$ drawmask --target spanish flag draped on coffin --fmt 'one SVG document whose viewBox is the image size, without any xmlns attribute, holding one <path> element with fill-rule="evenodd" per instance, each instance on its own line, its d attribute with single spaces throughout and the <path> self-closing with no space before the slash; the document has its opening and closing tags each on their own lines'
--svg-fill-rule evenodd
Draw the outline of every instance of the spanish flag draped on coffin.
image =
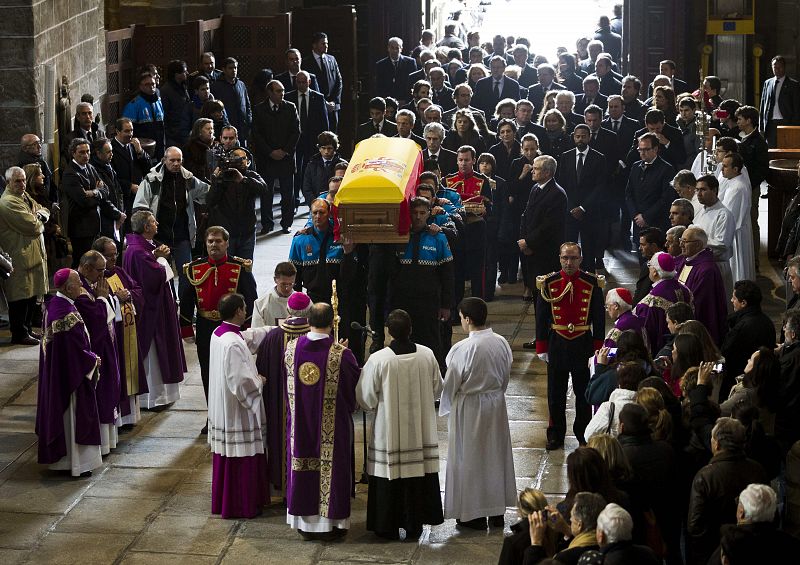
<svg viewBox="0 0 800 565">
<path fill-rule="evenodd" d="M 368 138 L 358 144 L 334 200 L 336 212 L 336 240 L 348 238 L 355 243 L 406 243 L 410 228 L 409 201 L 414 197 L 419 176 L 422 171 L 422 153 L 417 144 L 408 138 Z"/>
</svg>

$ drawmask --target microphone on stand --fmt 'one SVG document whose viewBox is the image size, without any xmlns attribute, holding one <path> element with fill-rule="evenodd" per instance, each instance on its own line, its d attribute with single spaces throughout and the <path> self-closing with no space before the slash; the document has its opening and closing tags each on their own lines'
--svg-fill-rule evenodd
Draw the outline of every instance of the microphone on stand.
<svg viewBox="0 0 800 565">
<path fill-rule="evenodd" d="M 374 331 L 370 328 L 369 324 L 365 325 L 362 325 L 354 320 L 350 325 L 351 329 L 362 332 L 367 335 L 374 339 L 376 335 Z"/>
</svg>

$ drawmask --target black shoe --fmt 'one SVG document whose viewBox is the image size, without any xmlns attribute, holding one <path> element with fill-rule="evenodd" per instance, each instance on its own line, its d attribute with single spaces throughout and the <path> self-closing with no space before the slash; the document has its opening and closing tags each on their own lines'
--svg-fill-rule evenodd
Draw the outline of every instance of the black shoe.
<svg viewBox="0 0 800 565">
<path fill-rule="evenodd" d="M 546 451 L 552 451 L 564 448 L 564 440 L 548 439 L 546 445 Z"/>
<path fill-rule="evenodd" d="M 281 230 L 282 233 L 285 234 L 289 234 L 291 231 L 292 230 L 288 227 L 283 227 Z"/>
<path fill-rule="evenodd" d="M 534 341 L 529 341 L 531 342 L 527 342 L 523 343 L 523 348 L 531 350 L 529 349 L 535 350 L 536 348 L 536 342 Z"/>
<path fill-rule="evenodd" d="M 40 341 L 32 336 L 26 334 L 26 335 L 16 338 L 12 338 L 11 343 L 15 345 L 23 345 L 28 346 L 39 345 Z"/>
<path fill-rule="evenodd" d="M 262 227 L 263 228 L 259 231 L 259 235 L 266 235 L 272 231 L 272 228 Z"/>
<path fill-rule="evenodd" d="M 85 471 L 78 476 L 81 478 L 87 478 L 92 476 L 92 471 Z"/>
<path fill-rule="evenodd" d="M 456 524 L 457 527 L 463 527 L 476 530 L 487 530 L 487 520 L 485 517 L 481 517 L 472 520 L 466 521 L 461 521 L 457 519 Z"/>
<path fill-rule="evenodd" d="M 206 423 L 202 429 L 200 433 L 202 435 L 207 435 L 208 433 L 208 424 Z"/>
<path fill-rule="evenodd" d="M 505 524 L 504 515 L 499 515 L 497 516 L 493 516 L 489 517 L 488 521 L 490 527 L 498 527 L 503 528 Z"/>
</svg>

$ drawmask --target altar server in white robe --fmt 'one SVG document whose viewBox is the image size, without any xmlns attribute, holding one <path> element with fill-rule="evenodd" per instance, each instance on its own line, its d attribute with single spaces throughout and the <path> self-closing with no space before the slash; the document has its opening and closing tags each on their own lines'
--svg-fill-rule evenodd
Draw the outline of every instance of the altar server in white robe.
<svg viewBox="0 0 800 565">
<path fill-rule="evenodd" d="M 435 401 L 442 389 L 442 381 L 438 363 L 431 349 L 411 341 L 412 323 L 408 313 L 399 309 L 391 312 L 385 322 L 393 341 L 388 346 L 372 354 L 364 366 L 356 391 L 357 400 L 365 410 L 376 411 L 367 460 L 369 483 L 367 513 L 367 529 L 386 539 L 399 539 L 399 528 L 405 530 L 405 540 L 420 538 L 424 524 L 437 525 L 443 522 L 442 504 L 440 496 L 437 420 Z"/>
<path fill-rule="evenodd" d="M 720 181 L 719 197 L 723 204 L 733 215 L 735 222 L 735 229 L 731 265 L 734 281 L 745 280 L 755 281 L 756 277 L 754 249 L 751 226 L 751 193 L 749 181 L 746 175 L 742 173 L 743 159 L 738 153 L 729 153 L 722 160 L 722 173 L 723 177 Z"/>
<path fill-rule="evenodd" d="M 720 270 L 727 296 L 733 293 L 733 277 L 730 262 L 733 250 L 733 243 L 736 226 L 736 222 L 730 210 L 723 205 L 718 196 L 719 192 L 719 180 L 713 175 L 705 175 L 697 178 L 696 189 L 697 197 L 703 207 L 695 216 L 692 225 L 703 229 L 708 236 L 708 245 Z M 728 308 L 732 309 L 729 303 Z"/>
<path fill-rule="evenodd" d="M 463 300 L 458 308 L 462 327 L 470 336 L 452 347 L 446 359 L 447 369 L 439 411 L 439 415 L 448 415 L 448 457 L 446 469 L 445 502 L 445 518 L 456 518 L 459 526 L 486 530 L 488 517 L 490 526 L 503 527 L 505 509 L 516 504 L 516 490 L 512 448 L 504 393 L 509 381 L 512 358 L 511 348 L 506 340 L 487 326 L 487 305 L 479 298 L 471 297 Z"/>
<path fill-rule="evenodd" d="M 249 330 L 240 330 L 248 315 L 243 295 L 231 293 L 220 298 L 218 308 L 222 321 L 211 337 L 209 367 L 208 441 L 212 451 L 212 514 L 221 514 L 223 518 L 252 518 L 261 513 L 261 508 L 269 502 L 269 486 L 266 455 L 266 416 L 261 392 L 266 379 L 258 374 L 253 355 L 272 326 L 267 326 Z"/>
</svg>

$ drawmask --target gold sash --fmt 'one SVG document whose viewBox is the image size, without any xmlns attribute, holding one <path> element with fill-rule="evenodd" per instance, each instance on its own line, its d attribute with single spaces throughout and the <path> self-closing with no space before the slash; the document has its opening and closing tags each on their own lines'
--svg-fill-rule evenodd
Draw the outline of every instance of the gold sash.
<svg viewBox="0 0 800 565">
<path fill-rule="evenodd" d="M 127 384 L 127 396 L 133 396 L 139 393 L 139 376 L 137 332 L 135 314 L 135 308 L 132 300 L 125 303 L 120 304 L 123 326 L 122 343 L 116 345 L 122 348 L 123 356 L 123 362 L 120 367 Z M 112 295 L 125 287 L 118 275 L 115 273 L 106 279 Z"/>
<path fill-rule="evenodd" d="M 687 280 L 688 280 L 689 275 L 693 268 L 693 266 L 689 265 L 684 265 L 680 273 L 678 278 L 679 282 L 680 282 L 685 285 Z"/>
</svg>

